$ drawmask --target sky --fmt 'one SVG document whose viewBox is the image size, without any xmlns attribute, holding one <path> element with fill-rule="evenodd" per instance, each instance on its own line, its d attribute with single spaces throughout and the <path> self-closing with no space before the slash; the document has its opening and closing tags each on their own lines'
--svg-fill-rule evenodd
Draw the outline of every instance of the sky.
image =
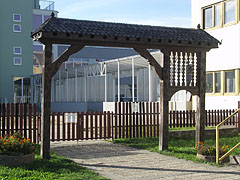
<svg viewBox="0 0 240 180">
<path fill-rule="evenodd" d="M 58 17 L 67 18 L 86 20 L 113 22 L 129 23 L 134 24 L 155 25 L 159 26 L 182 27 L 191 27 L 191 0 L 55 0 L 55 10 L 59 11 Z"/>
</svg>

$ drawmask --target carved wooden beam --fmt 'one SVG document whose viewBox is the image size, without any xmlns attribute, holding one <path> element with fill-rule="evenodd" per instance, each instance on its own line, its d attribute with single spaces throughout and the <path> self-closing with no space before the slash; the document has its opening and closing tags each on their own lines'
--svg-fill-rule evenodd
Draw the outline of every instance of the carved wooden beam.
<svg viewBox="0 0 240 180">
<path fill-rule="evenodd" d="M 148 60 L 148 61 L 150 64 L 150 65 L 154 66 L 154 67 L 156 71 L 156 72 L 161 80 L 163 79 L 162 74 L 162 68 L 158 62 L 156 60 L 149 52 L 147 49 L 141 48 L 132 48 L 137 52 L 143 57 Z"/>
<path fill-rule="evenodd" d="M 52 77 L 56 74 L 63 62 L 67 61 L 67 60 L 69 57 L 70 56 L 75 53 L 79 51 L 83 48 L 84 48 L 84 45 L 72 45 L 62 53 L 49 67 L 50 68 L 51 76 Z"/>
</svg>

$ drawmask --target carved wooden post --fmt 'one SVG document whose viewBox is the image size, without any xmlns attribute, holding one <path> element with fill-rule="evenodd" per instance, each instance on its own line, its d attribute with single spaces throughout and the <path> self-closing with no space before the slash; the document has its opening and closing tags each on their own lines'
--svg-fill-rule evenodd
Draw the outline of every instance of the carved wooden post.
<svg viewBox="0 0 240 180">
<path fill-rule="evenodd" d="M 51 77 L 52 79 L 51 72 L 51 68 L 50 68 L 52 61 L 52 44 L 50 43 L 46 43 L 44 47 L 44 51 L 42 73 L 42 94 L 41 113 L 42 120 L 41 123 L 41 155 L 43 159 L 50 159 L 50 124 L 51 104 Z"/>
<path fill-rule="evenodd" d="M 159 151 L 166 150 L 168 149 L 168 122 L 169 104 L 169 96 L 168 91 L 170 83 L 170 73 L 169 75 L 170 67 L 170 51 L 169 51 L 163 50 L 165 51 L 162 51 L 164 55 L 164 63 L 163 72 L 162 74 L 163 78 L 164 79 L 160 80 L 160 111 L 161 119 L 160 117 L 159 143 Z"/>
<path fill-rule="evenodd" d="M 199 94 L 197 97 L 197 103 L 196 122 L 196 130 L 195 139 L 196 143 L 199 142 L 204 142 L 204 138 L 205 124 L 206 119 L 205 102 L 205 96 L 206 78 L 206 52 L 204 51 L 202 51 L 197 53 L 198 65 L 198 82 Z"/>
</svg>

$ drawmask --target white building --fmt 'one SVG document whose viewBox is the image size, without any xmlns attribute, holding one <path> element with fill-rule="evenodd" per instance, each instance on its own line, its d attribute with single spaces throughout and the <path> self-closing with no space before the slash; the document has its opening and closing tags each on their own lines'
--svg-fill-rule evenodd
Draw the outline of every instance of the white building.
<svg viewBox="0 0 240 180">
<path fill-rule="evenodd" d="M 207 53 L 207 57 L 206 96 L 206 109 L 236 109 L 238 106 L 238 101 L 240 101 L 240 85 L 239 81 L 240 67 L 240 25 L 239 21 L 240 15 L 240 11 L 239 0 L 226 0 L 222 1 L 218 0 L 192 0 L 192 27 L 196 28 L 198 24 L 201 24 L 201 28 L 202 28 L 217 39 L 222 42 L 218 49 L 214 49 Z"/>
</svg>

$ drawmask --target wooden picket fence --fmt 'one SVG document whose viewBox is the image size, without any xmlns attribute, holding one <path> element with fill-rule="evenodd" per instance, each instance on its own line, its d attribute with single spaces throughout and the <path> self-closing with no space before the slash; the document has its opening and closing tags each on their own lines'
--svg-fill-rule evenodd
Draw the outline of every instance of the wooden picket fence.
<svg viewBox="0 0 240 180">
<path fill-rule="evenodd" d="M 4 136 L 6 134 L 12 134 L 19 131 L 22 133 L 23 137 L 30 138 L 32 142 L 37 143 L 38 141 L 38 137 L 40 133 L 39 122 L 40 117 L 36 109 L 36 104 L 17 104 L 10 103 L 6 104 L 0 104 L 0 136 Z"/>
<path fill-rule="evenodd" d="M 160 121 L 159 102 L 139 102 L 135 103 L 129 102 L 121 102 L 119 103 L 115 103 L 115 107 L 114 112 L 88 112 L 66 113 L 51 113 L 50 136 L 51 141 L 89 140 L 98 139 L 121 138 L 155 137 L 159 136 L 159 125 Z M 36 110 L 36 104 L 0 104 L 0 136 L 7 134 L 11 134 L 15 132 L 20 131 L 24 137 L 29 138 L 35 143 L 40 142 L 41 119 L 40 115 Z M 169 111 L 169 127 L 195 127 L 195 111 Z M 235 111 L 233 110 L 209 110 L 205 112 L 207 117 L 205 124 L 207 126 L 215 126 Z M 225 125 L 239 127 L 239 114 L 235 114 Z"/>
</svg>

